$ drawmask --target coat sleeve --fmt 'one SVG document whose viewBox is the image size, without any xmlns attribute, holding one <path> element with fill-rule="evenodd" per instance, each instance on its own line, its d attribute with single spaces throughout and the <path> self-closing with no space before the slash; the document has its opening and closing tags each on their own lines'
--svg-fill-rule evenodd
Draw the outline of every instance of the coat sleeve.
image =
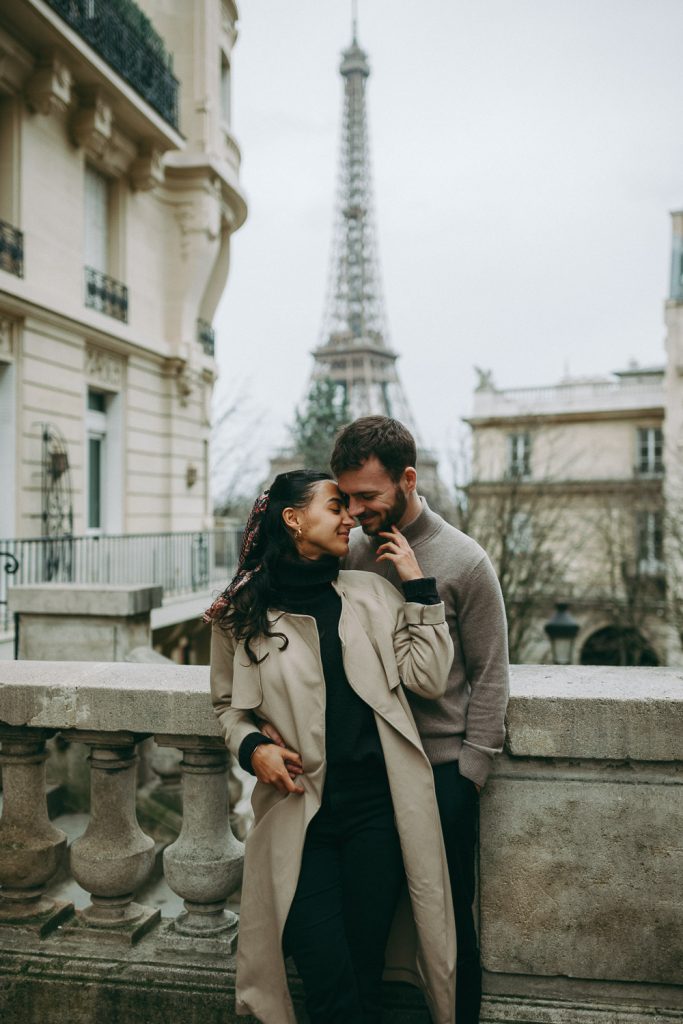
<svg viewBox="0 0 683 1024">
<path fill-rule="evenodd" d="M 212 628 L 210 670 L 211 701 L 226 743 L 234 757 L 238 757 L 241 744 L 245 737 L 259 730 L 258 720 L 250 711 L 233 707 L 232 702 L 233 680 L 233 670 L 235 651 L 235 643 L 234 636 L 215 622 Z"/>
<path fill-rule="evenodd" d="M 426 699 L 437 699 L 444 694 L 453 657 L 453 646 L 445 616 L 445 607 L 443 603 L 428 605 L 415 602 L 403 601 L 401 596 L 389 582 L 375 577 L 383 585 L 382 591 L 393 617 L 393 647 L 401 680 L 407 689 Z"/>
</svg>

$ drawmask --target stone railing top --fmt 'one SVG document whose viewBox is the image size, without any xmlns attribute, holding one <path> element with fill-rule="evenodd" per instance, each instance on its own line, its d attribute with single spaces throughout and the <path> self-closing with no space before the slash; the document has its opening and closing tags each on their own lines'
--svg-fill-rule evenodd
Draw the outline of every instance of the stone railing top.
<svg viewBox="0 0 683 1024">
<path fill-rule="evenodd" d="M 36 585 L 15 585 L 8 592 L 9 609 L 13 613 L 69 616 L 124 617 L 146 613 L 163 604 L 163 587 L 144 585 L 119 585 L 83 584 L 41 583 Z"/>
<path fill-rule="evenodd" d="M 665 668 L 634 668 L 583 666 L 538 666 L 518 665 L 511 668 L 511 698 L 508 710 L 508 749 L 512 755 L 522 757 L 560 757 L 604 760 L 683 761 L 683 672 Z"/>
<path fill-rule="evenodd" d="M 0 663 L 0 721 L 15 726 L 114 732 L 127 731 L 146 734 L 219 735 L 220 731 L 209 700 L 209 671 L 207 667 L 182 666 L 173 664 L 137 664 L 121 662 L 73 662 L 9 661 Z"/>
<path fill-rule="evenodd" d="M 511 698 L 508 710 L 508 750 L 513 756 L 646 761 L 683 761 L 683 674 L 673 669 L 633 669 L 569 666 L 514 666 L 511 673 Z M 209 668 L 160 664 L 0 661 L 0 723 L 38 728 L 201 736 L 219 736 L 218 724 L 209 701 Z"/>
</svg>

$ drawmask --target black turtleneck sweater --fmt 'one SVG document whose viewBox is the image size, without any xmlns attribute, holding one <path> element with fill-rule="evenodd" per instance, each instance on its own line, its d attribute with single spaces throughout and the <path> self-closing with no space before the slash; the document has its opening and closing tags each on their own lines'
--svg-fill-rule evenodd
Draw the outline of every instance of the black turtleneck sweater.
<svg viewBox="0 0 683 1024">
<path fill-rule="evenodd" d="M 301 559 L 281 562 L 276 573 L 270 606 L 286 612 L 314 617 L 317 627 L 326 694 L 325 733 L 327 766 L 331 769 L 383 763 L 383 755 L 373 711 L 357 694 L 349 683 L 344 669 L 339 627 L 341 612 L 341 598 L 331 585 L 339 573 L 339 560 L 330 556 L 312 562 Z M 411 581 L 402 586 L 407 600 L 428 604 L 440 601 L 433 579 Z M 239 761 L 242 767 L 253 774 L 251 757 L 256 746 L 270 740 L 258 731 L 244 738 L 239 751 Z M 286 650 L 279 655 L 286 657 Z"/>
</svg>

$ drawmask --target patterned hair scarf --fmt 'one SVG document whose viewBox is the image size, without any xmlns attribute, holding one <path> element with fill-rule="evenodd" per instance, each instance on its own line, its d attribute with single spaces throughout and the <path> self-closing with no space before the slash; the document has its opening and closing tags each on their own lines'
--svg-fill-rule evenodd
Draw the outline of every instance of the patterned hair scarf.
<svg viewBox="0 0 683 1024">
<path fill-rule="evenodd" d="M 236 574 L 228 586 L 206 611 L 202 617 L 205 622 L 219 619 L 232 602 L 234 595 L 245 586 L 260 569 L 261 564 L 247 570 L 243 567 L 253 552 L 260 537 L 263 518 L 268 507 L 270 490 L 266 489 L 255 501 L 246 524 L 239 556 Z"/>
</svg>

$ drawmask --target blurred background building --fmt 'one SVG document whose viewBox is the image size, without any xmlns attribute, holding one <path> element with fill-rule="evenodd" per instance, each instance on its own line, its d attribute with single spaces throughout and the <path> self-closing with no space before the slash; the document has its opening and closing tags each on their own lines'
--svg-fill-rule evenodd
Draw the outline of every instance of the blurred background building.
<svg viewBox="0 0 683 1024">
<path fill-rule="evenodd" d="M 213 315 L 227 278 L 232 234 L 246 219 L 246 204 L 239 180 L 240 152 L 231 130 L 231 56 L 236 37 L 237 10 L 232 0 L 142 1 L 5 0 L 0 11 L 0 533 L 0 549 L 18 560 L 16 581 L 163 582 L 167 599 L 195 591 L 197 599 L 157 610 L 157 640 L 167 650 L 188 639 L 183 624 L 201 608 L 214 577 L 225 578 L 225 540 L 214 533 L 209 483 L 210 400 L 215 377 Z"/>
</svg>

